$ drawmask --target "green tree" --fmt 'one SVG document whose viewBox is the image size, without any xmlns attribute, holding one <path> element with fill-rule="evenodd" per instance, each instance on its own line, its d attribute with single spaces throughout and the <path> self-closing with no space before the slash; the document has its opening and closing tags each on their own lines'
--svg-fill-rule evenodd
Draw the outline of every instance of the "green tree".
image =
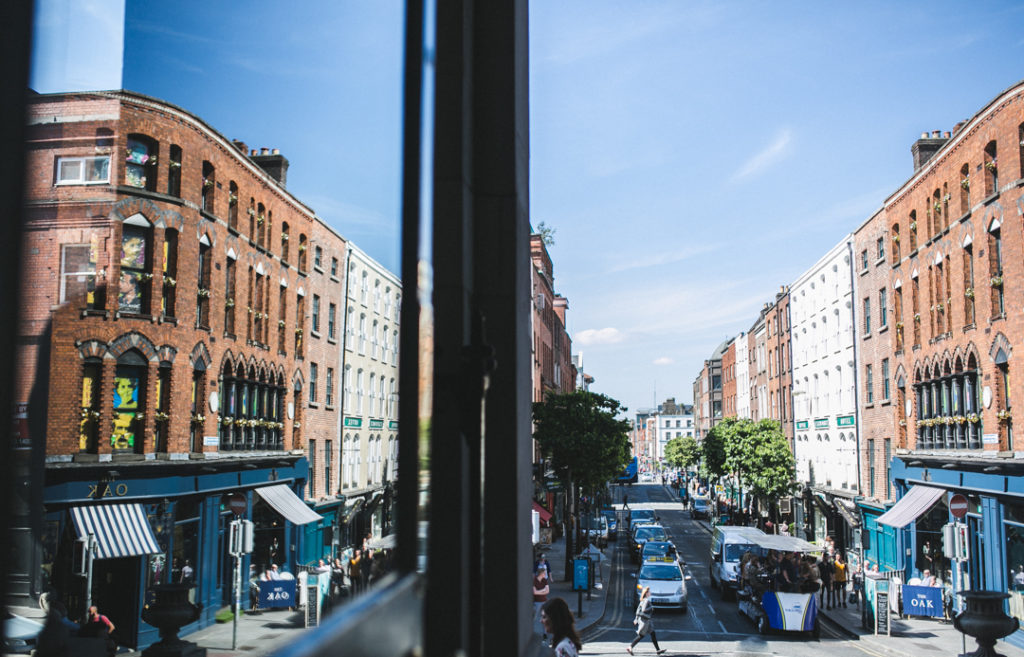
<svg viewBox="0 0 1024 657">
<path fill-rule="evenodd" d="M 669 465 L 676 468 L 688 468 L 699 463 L 701 458 L 701 450 L 696 440 L 691 436 L 684 436 L 686 437 L 674 438 L 668 441 L 665 446 L 665 458 Z"/>
<path fill-rule="evenodd" d="M 555 245 L 554 235 L 556 231 L 554 227 L 547 226 L 545 222 L 541 221 L 537 226 L 537 229 L 534 234 L 540 235 L 543 243 L 546 246 L 551 246 Z"/>
<path fill-rule="evenodd" d="M 542 453 L 549 461 L 568 491 L 567 503 L 570 507 L 565 515 L 573 519 L 573 531 L 567 532 L 566 567 L 566 578 L 570 576 L 573 546 L 578 543 L 575 536 L 579 523 L 579 497 L 583 494 L 593 495 L 604 488 L 609 481 L 619 476 L 629 460 L 630 450 L 628 435 L 631 424 L 615 417 L 626 410 L 618 401 L 602 394 L 581 390 L 568 393 L 549 393 L 543 402 L 533 403 L 534 437 Z"/>
<path fill-rule="evenodd" d="M 740 488 L 746 485 L 754 496 L 763 499 L 774 499 L 790 492 L 795 476 L 794 460 L 788 444 L 778 422 L 774 420 L 762 420 L 757 422 L 747 419 L 729 417 L 716 424 L 705 439 L 702 449 L 708 476 L 716 478 L 729 474 L 734 475 Z"/>
</svg>

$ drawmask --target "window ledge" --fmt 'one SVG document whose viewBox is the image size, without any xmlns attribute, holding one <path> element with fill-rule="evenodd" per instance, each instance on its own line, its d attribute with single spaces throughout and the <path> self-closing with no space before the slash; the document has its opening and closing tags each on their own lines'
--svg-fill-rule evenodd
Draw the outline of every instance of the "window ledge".
<svg viewBox="0 0 1024 657">
<path fill-rule="evenodd" d="M 331 411 L 335 410 L 335 405 L 331 404 L 327 404 L 326 406 L 325 404 L 325 409 Z"/>
<path fill-rule="evenodd" d="M 240 233 L 237 228 L 233 227 L 229 224 L 227 227 L 228 231 L 235 236 L 240 236 Z"/>
<path fill-rule="evenodd" d="M 975 323 L 971 323 L 962 327 L 962 331 L 965 333 L 976 329 L 976 325 Z"/>
<path fill-rule="evenodd" d="M 211 221 L 220 222 L 220 220 L 217 216 L 212 213 L 200 208 L 199 212 L 201 216 Z"/>
<path fill-rule="evenodd" d="M 990 318 L 989 322 L 993 322 L 1005 319 L 1006 316 L 1005 313 L 1002 313 L 991 317 Z"/>
<path fill-rule="evenodd" d="M 195 328 L 198 330 L 206 331 L 207 333 L 211 332 L 211 328 L 209 326 L 197 325 Z"/>
<path fill-rule="evenodd" d="M 881 406 L 889 406 L 893 403 L 891 399 L 883 399 L 880 403 Z"/>
<path fill-rule="evenodd" d="M 868 274 L 870 271 L 870 269 L 864 269 L 860 271 L 860 276 L 864 276 Z"/>
<path fill-rule="evenodd" d="M 331 281 L 340 283 L 340 279 L 335 275 L 333 273 L 330 277 L 330 279 Z"/>
<path fill-rule="evenodd" d="M 880 334 L 888 331 L 889 330 L 889 326 L 888 324 L 884 324 L 878 328 L 878 333 Z"/>
<path fill-rule="evenodd" d="M 332 344 L 337 344 L 337 340 L 334 338 L 328 337 L 327 340 L 328 343 L 334 345 Z"/>
<path fill-rule="evenodd" d="M 314 271 L 321 274 L 325 273 L 325 271 L 321 266 L 315 265 L 314 264 L 313 269 Z"/>
<path fill-rule="evenodd" d="M 990 204 L 999 198 L 1000 192 L 997 190 L 987 197 L 981 200 L 980 205 L 985 206 Z"/>
<path fill-rule="evenodd" d="M 233 334 L 226 332 L 224 332 L 223 337 L 224 339 L 228 339 L 233 341 L 237 341 L 237 336 Z"/>
<path fill-rule="evenodd" d="M 319 404 L 320 403 L 311 401 L 309 402 L 308 403 L 308 407 L 313 408 L 319 408 Z"/>
<path fill-rule="evenodd" d="M 84 309 L 80 312 L 82 317 L 87 317 L 91 316 L 96 317 L 101 317 L 105 319 L 108 319 L 110 315 L 109 311 L 105 310 L 93 309 Z"/>
<path fill-rule="evenodd" d="M 156 316 L 143 313 L 131 313 L 116 311 L 115 314 L 115 319 L 132 319 L 148 321 L 154 323 L 158 320 Z"/>
<path fill-rule="evenodd" d="M 912 346 L 912 350 L 915 351 L 920 350 L 921 346 L 920 344 L 916 344 Z"/>
<path fill-rule="evenodd" d="M 311 330 L 310 332 L 311 336 L 312 336 L 318 339 L 321 339 L 321 334 L 320 332 L 315 330 Z"/>
<path fill-rule="evenodd" d="M 116 192 L 147 198 L 154 200 L 172 203 L 179 206 L 184 205 L 184 200 L 179 197 L 145 189 L 126 185 L 117 185 Z"/>
<path fill-rule="evenodd" d="M 164 324 L 170 324 L 176 326 L 178 325 L 178 319 L 174 316 L 166 315 L 159 318 L 159 323 Z"/>
</svg>

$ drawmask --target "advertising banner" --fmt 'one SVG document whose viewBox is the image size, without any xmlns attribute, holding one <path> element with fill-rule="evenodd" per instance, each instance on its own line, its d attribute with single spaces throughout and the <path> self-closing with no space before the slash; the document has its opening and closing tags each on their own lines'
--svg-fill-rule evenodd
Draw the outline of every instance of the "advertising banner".
<svg viewBox="0 0 1024 657">
<path fill-rule="evenodd" d="M 924 586 L 902 585 L 903 606 L 902 613 L 908 616 L 920 616 L 943 617 L 942 594 L 942 587 Z"/>
</svg>

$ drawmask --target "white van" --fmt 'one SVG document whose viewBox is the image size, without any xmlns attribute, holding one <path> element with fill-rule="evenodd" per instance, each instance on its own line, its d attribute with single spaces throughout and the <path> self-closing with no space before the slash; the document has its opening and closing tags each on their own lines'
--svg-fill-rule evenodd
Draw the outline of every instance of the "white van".
<svg viewBox="0 0 1024 657">
<path fill-rule="evenodd" d="M 758 553 L 757 538 L 766 535 L 757 528 L 738 526 L 715 526 L 710 546 L 710 580 L 712 588 L 721 588 L 723 599 L 736 592 L 740 578 L 740 561 L 744 553 L 748 551 Z"/>
</svg>

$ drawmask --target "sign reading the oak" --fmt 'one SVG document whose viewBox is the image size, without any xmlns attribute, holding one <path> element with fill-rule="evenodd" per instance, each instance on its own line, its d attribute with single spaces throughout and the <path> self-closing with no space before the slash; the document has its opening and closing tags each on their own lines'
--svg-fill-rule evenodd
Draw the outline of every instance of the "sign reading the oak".
<svg viewBox="0 0 1024 657">
<path fill-rule="evenodd" d="M 854 415 L 848 416 L 841 416 L 837 417 L 837 427 L 851 426 L 855 425 Z"/>
<path fill-rule="evenodd" d="M 362 418 L 356 418 L 346 417 L 344 420 L 344 427 L 353 427 L 358 428 L 362 426 Z"/>
</svg>

